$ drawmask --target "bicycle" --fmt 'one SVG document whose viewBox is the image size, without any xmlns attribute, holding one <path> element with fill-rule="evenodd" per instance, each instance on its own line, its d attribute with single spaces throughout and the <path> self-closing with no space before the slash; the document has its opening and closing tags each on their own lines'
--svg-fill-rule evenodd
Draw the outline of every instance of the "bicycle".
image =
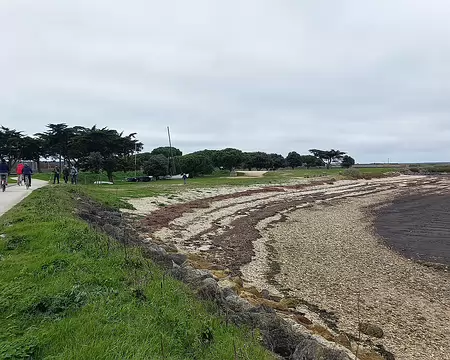
<svg viewBox="0 0 450 360">
<path fill-rule="evenodd" d="M 1 178 L 1 186 L 2 192 L 5 192 L 6 188 L 7 180 L 7 175 L 3 174 L 0 174 Z"/>
<path fill-rule="evenodd" d="M 25 176 L 25 185 L 27 190 L 29 189 L 30 185 L 30 181 L 29 176 Z"/>
</svg>

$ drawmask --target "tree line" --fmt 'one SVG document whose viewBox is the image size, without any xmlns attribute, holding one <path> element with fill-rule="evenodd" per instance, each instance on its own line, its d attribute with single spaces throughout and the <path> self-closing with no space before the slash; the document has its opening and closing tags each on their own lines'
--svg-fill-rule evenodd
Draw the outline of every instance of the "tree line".
<svg viewBox="0 0 450 360">
<path fill-rule="evenodd" d="M 71 127 L 64 123 L 47 125 L 45 131 L 32 136 L 26 135 L 22 132 L 2 126 L 0 128 L 0 156 L 7 161 L 11 169 L 21 160 L 30 160 L 35 161 L 40 172 L 40 162 L 42 158 L 56 158 L 60 168 L 64 164 L 95 172 L 105 171 L 111 181 L 113 172 L 121 170 L 125 171 L 134 169 L 133 152 L 143 150 L 143 144 L 135 138 L 135 133 L 127 135 L 112 129 L 92 127 L 88 128 L 79 126 Z"/>
<path fill-rule="evenodd" d="M 8 161 L 10 168 L 14 167 L 20 159 L 36 161 L 39 173 L 41 158 L 55 158 L 59 163 L 60 169 L 63 164 L 98 173 L 104 171 L 112 182 L 113 173 L 119 171 L 143 170 L 146 174 L 157 177 L 185 173 L 194 176 L 211 174 L 216 168 L 230 171 L 237 169 L 275 170 L 287 167 L 295 168 L 300 167 L 329 167 L 333 164 L 339 164 L 344 167 L 349 167 L 355 165 L 355 160 L 342 151 L 333 149 L 329 150 L 310 149 L 309 154 L 301 155 L 293 150 L 285 158 L 282 154 L 259 152 L 244 152 L 238 149 L 230 148 L 219 150 L 203 150 L 184 155 L 179 149 L 172 147 L 159 147 L 149 152 L 139 153 L 143 148 L 143 144 L 136 137 L 136 132 L 126 135 L 113 129 L 93 127 L 89 128 L 80 126 L 70 127 L 66 123 L 48 124 L 44 132 L 29 136 L 20 131 L 0 126 L 0 156 Z"/>
<path fill-rule="evenodd" d="M 290 152 L 285 158 L 282 154 L 259 152 L 244 152 L 238 149 L 230 148 L 219 150 L 203 150 L 184 155 L 178 148 L 160 147 L 150 152 L 143 153 L 138 155 L 138 165 L 143 169 L 146 174 L 154 176 L 164 176 L 170 174 L 188 173 L 191 177 L 195 176 L 211 174 L 215 169 L 224 169 L 230 171 L 234 169 L 263 170 L 275 170 L 288 167 L 294 168 L 301 167 L 311 168 L 316 167 L 325 167 L 330 168 L 332 164 L 337 164 L 345 168 L 349 168 L 355 164 L 355 160 L 344 152 L 337 150 L 327 150 L 309 149 L 310 154 L 302 155 L 294 151 Z"/>
</svg>

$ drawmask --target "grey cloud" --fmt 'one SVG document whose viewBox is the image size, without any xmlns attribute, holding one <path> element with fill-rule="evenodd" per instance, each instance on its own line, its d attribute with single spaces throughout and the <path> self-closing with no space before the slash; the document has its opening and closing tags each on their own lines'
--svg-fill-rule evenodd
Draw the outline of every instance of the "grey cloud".
<svg viewBox="0 0 450 360">
<path fill-rule="evenodd" d="M 207 148 L 234 147 L 287 154 L 291 150 L 306 152 L 310 147 L 340 148 L 349 152 L 360 162 L 390 161 L 444 161 L 450 158 L 450 149 L 446 144 L 450 130 L 449 112 L 450 74 L 448 67 L 450 53 L 448 20 L 450 8 L 446 1 L 384 0 L 373 2 L 350 0 L 331 1 L 257 0 L 223 2 L 206 0 L 160 2 L 139 0 L 123 2 L 100 0 L 81 0 L 75 2 L 18 0 L 0 5 L 0 43 L 5 56 L 0 57 L 0 121 L 3 125 L 34 133 L 42 130 L 46 123 L 59 122 L 88 126 L 95 124 L 137 133 L 147 149 L 166 144 L 166 126 L 171 125 L 174 144 L 186 152 Z"/>
</svg>

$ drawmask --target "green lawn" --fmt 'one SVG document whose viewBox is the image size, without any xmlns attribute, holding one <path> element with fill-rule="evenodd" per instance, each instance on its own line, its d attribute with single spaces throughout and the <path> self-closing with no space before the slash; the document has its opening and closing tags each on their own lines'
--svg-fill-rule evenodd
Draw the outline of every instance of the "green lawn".
<svg viewBox="0 0 450 360">
<path fill-rule="evenodd" d="M 128 249 L 126 257 L 123 247 L 104 235 L 96 232 L 73 213 L 84 192 L 81 187 L 61 186 L 50 186 L 35 191 L 19 205 L 0 218 L 0 319 L 0 359 L 219 359 L 235 359 L 234 348 L 238 349 L 244 359 L 268 359 L 272 358 L 246 330 L 226 325 L 223 320 L 213 314 L 211 305 L 198 301 L 182 283 L 164 275 L 160 269 L 145 259 L 138 249 Z"/>
<path fill-rule="evenodd" d="M 328 176 L 339 178 L 344 171 L 342 168 L 334 168 L 329 170 L 325 169 L 304 169 L 269 171 L 262 177 L 249 178 L 239 176 L 232 178 L 225 176 L 227 173 L 222 171 L 213 175 L 188 179 L 188 183 L 185 187 L 182 180 L 162 180 L 145 183 L 132 183 L 124 181 L 127 177 L 133 177 L 135 172 L 129 173 L 118 172 L 114 174 L 115 180 L 114 185 L 96 185 L 92 182 L 99 180 L 106 181 L 107 177 L 103 174 L 80 173 L 78 188 L 85 194 L 114 208 L 133 208 L 123 199 L 130 198 L 150 197 L 157 195 L 168 195 L 188 189 L 227 186 L 238 186 L 261 185 L 265 184 L 272 185 L 280 185 L 294 179 L 319 177 Z M 397 170 L 394 168 L 362 168 L 358 170 L 363 174 L 380 174 Z M 51 177 L 51 174 L 34 174 L 35 178 L 48 181 Z M 138 173 L 139 177 L 143 173 Z"/>
</svg>

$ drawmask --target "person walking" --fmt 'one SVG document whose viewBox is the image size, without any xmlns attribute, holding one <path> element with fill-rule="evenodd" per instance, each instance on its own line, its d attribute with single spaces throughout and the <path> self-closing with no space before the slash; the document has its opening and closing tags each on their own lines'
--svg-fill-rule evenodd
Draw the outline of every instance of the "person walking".
<svg viewBox="0 0 450 360">
<path fill-rule="evenodd" d="M 63 176 L 64 182 L 67 184 L 68 183 L 70 171 L 67 165 L 65 165 L 63 169 Z"/>
<path fill-rule="evenodd" d="M 31 168 L 31 167 L 28 166 L 28 164 L 25 164 L 23 170 L 23 174 L 25 182 L 27 177 L 29 185 L 31 188 L 31 180 L 33 172 Z"/>
<path fill-rule="evenodd" d="M 7 186 L 8 185 L 7 180 L 8 182 L 9 168 L 9 167 L 5 160 L 6 159 L 1 159 L 0 168 L 0 179 L 5 179 L 5 186 Z"/>
<path fill-rule="evenodd" d="M 185 175 L 184 173 L 182 177 L 185 185 L 187 184 L 187 178 L 188 178 L 186 174 Z"/>
<path fill-rule="evenodd" d="M 17 185 L 21 186 L 23 182 L 23 174 L 24 164 L 21 162 L 19 162 L 19 163 L 16 170 L 17 176 Z"/>
<path fill-rule="evenodd" d="M 56 180 L 59 185 L 60 181 L 60 171 L 59 166 L 55 166 L 54 169 L 54 173 L 53 184 L 57 183 L 56 182 Z"/>
<path fill-rule="evenodd" d="M 78 181 L 78 171 L 75 166 L 72 166 L 70 174 L 71 174 L 71 183 L 76 185 Z"/>
</svg>

